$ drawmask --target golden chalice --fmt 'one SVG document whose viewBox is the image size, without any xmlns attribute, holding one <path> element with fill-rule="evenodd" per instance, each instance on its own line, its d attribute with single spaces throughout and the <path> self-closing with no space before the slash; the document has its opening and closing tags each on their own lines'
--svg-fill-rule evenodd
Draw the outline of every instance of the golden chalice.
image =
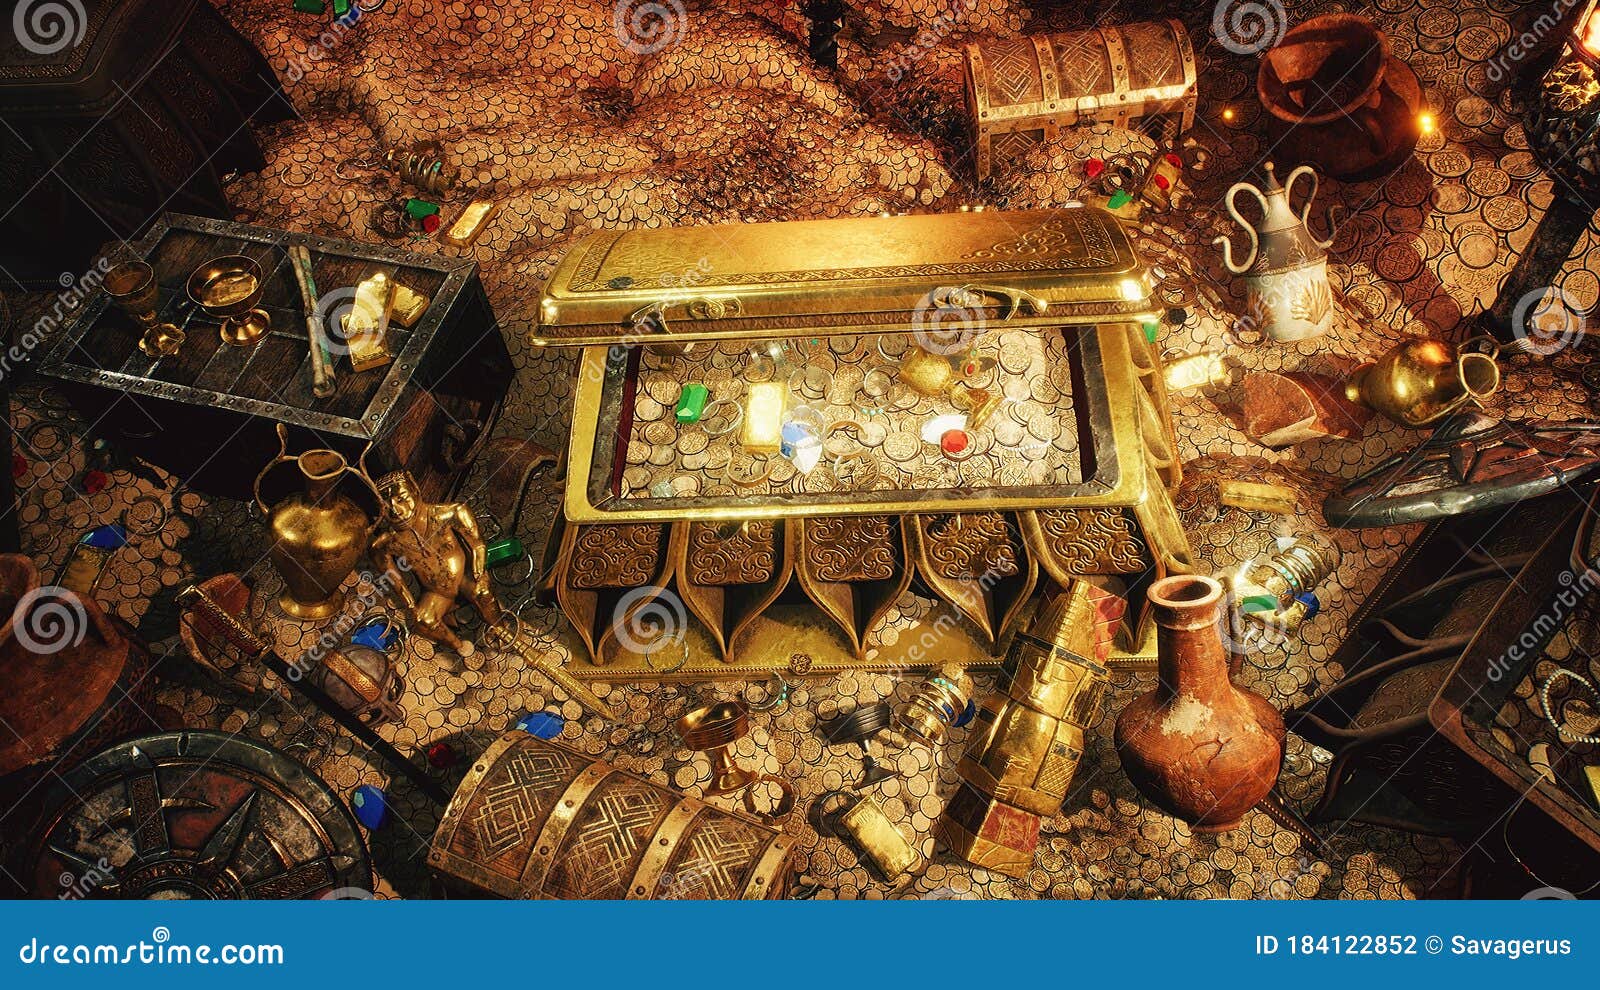
<svg viewBox="0 0 1600 990">
<path fill-rule="evenodd" d="M 141 351 L 151 357 L 169 356 L 177 353 L 186 338 L 184 332 L 174 324 L 158 322 L 157 313 L 160 289 L 153 268 L 143 260 L 119 263 L 108 271 L 103 281 L 103 287 L 114 304 L 145 330 L 138 343 Z"/>
<path fill-rule="evenodd" d="M 190 297 L 207 315 L 222 322 L 220 333 L 223 342 L 237 346 L 250 346 L 271 330 L 270 316 L 265 310 L 257 308 L 265 288 L 265 279 L 260 264 L 240 254 L 213 259 L 203 264 L 193 272 L 188 281 L 187 290 Z"/>
</svg>

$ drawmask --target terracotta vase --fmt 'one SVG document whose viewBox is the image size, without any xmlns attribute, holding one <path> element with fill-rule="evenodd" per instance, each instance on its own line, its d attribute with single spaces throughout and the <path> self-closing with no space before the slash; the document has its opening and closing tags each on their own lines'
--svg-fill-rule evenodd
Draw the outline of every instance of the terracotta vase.
<svg viewBox="0 0 1600 990">
<path fill-rule="evenodd" d="M 315 449 L 289 456 L 287 433 L 280 427 L 281 453 L 256 477 L 256 503 L 265 516 L 270 537 L 269 560 L 286 585 L 278 603 L 289 616 L 304 620 L 324 619 L 338 612 L 343 602 L 340 588 L 369 547 L 375 527 L 381 518 L 381 498 L 370 480 L 335 450 Z M 263 491 L 282 486 L 284 475 L 297 476 L 302 490 L 274 500 L 269 508 Z"/>
<path fill-rule="evenodd" d="M 1423 108 L 1422 89 L 1414 70 L 1392 53 L 1390 41 L 1371 19 L 1357 14 L 1337 13 L 1310 18 L 1285 33 L 1279 43 L 1262 57 L 1258 71 L 1257 96 L 1270 115 L 1271 136 L 1283 161 L 1316 165 L 1323 173 L 1349 183 L 1371 179 L 1392 171 L 1410 157 L 1421 135 L 1419 113 Z"/>
<path fill-rule="evenodd" d="M 1220 832 L 1239 826 L 1243 815 L 1267 796 L 1279 774 L 1285 730 L 1281 716 L 1264 697 L 1233 685 L 1218 625 L 1223 586 L 1210 577 L 1178 576 L 1155 581 L 1148 593 L 1158 627 L 1159 685 L 1130 703 L 1118 717 L 1114 738 L 1124 770 L 1142 794 L 1169 813 L 1189 823 L 1196 832 Z"/>
</svg>

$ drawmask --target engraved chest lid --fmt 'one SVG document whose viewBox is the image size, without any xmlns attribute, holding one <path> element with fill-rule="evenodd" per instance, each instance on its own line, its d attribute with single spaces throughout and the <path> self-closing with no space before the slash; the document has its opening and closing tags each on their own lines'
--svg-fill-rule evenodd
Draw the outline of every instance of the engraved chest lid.
<svg viewBox="0 0 1600 990">
<path fill-rule="evenodd" d="M 1141 321 L 1155 316 L 1148 275 L 1116 217 L 1095 208 L 999 211 L 600 232 L 581 242 L 558 264 L 545 285 L 536 345 L 629 345 L 657 335 L 678 341 L 913 331 L 922 328 L 938 333 L 969 325 L 1046 326 Z"/>
</svg>

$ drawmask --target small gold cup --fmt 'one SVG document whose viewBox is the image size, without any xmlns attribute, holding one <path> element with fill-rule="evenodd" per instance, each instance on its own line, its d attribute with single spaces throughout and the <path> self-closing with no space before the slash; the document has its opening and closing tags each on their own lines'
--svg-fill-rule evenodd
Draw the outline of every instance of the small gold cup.
<svg viewBox="0 0 1600 990">
<path fill-rule="evenodd" d="M 148 329 L 156 325 L 159 299 L 159 285 L 152 267 L 144 261 L 131 261 L 118 264 L 107 272 L 102 284 L 108 296 L 118 308 L 142 327 Z"/>
</svg>

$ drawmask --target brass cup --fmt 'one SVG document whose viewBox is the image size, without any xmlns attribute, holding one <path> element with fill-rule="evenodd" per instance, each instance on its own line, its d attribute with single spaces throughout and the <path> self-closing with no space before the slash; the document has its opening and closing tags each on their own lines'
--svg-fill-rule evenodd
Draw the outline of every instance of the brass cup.
<svg viewBox="0 0 1600 990">
<path fill-rule="evenodd" d="M 113 303 L 129 317 L 148 330 L 156 324 L 159 298 L 159 285 L 152 267 L 144 261 L 130 261 L 118 264 L 107 272 L 102 284 Z"/>
<path fill-rule="evenodd" d="M 235 346 L 250 346 L 271 330 L 270 315 L 264 310 L 256 308 L 264 292 L 265 280 L 261 267 L 256 261 L 240 254 L 214 259 L 203 264 L 192 273 L 187 284 L 188 295 L 207 315 L 221 322 L 220 336 L 223 342 Z"/>
<path fill-rule="evenodd" d="M 692 750 L 706 753 L 712 762 L 712 779 L 705 792 L 708 797 L 727 794 L 742 790 L 758 779 L 758 775 L 737 766 L 731 751 L 733 744 L 749 733 L 748 709 L 736 702 L 722 702 L 697 709 L 682 716 L 676 723 L 677 732 L 686 746 Z"/>
</svg>

